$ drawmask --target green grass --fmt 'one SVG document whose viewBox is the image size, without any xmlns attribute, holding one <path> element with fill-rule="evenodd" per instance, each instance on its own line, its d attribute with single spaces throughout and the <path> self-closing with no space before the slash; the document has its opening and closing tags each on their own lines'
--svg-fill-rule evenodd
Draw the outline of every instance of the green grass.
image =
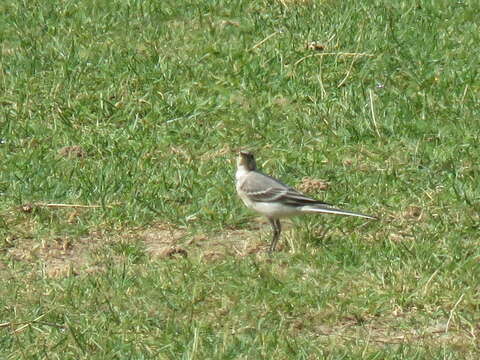
<svg viewBox="0 0 480 360">
<path fill-rule="evenodd" d="M 293 359 L 453 359 L 478 357 L 479 316 L 480 84 L 479 76 L 480 4 L 476 1 L 215 1 L 5 1 L 0 6 L 0 257 L 0 348 L 5 359 L 145 359 L 150 358 Z M 283 249 L 270 258 L 262 252 L 235 251 L 237 244 L 267 244 L 271 233 L 256 229 L 255 218 L 236 198 L 233 181 L 235 151 L 241 148 L 254 149 L 262 169 L 295 186 L 305 177 L 329 182 L 329 191 L 309 193 L 345 208 L 381 216 L 380 222 L 317 216 L 297 220 L 281 239 Z M 165 241 L 187 250 L 188 256 L 153 256 L 148 235 L 157 231 Z M 100 207 L 78 209 L 43 207 L 36 203 L 82 204 Z M 51 276 L 50 267 L 69 262 L 71 269 L 61 276 Z M 215 241 L 226 244 L 219 257 L 211 259 L 207 256 Z M 63 154 L 66 146 L 80 146 L 81 156 Z M 324 45 L 323 53 L 306 48 L 312 40 Z M 160 232 L 165 226 L 177 233 Z"/>
</svg>

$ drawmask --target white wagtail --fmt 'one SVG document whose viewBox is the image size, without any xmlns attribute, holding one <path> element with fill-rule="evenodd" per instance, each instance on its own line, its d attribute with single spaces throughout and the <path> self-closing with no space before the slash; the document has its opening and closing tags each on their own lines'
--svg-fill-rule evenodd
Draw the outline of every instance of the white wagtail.
<svg viewBox="0 0 480 360">
<path fill-rule="evenodd" d="M 309 213 L 322 213 L 360 217 L 370 219 L 376 219 L 375 217 L 359 213 L 338 209 L 324 202 L 313 199 L 306 196 L 276 179 L 260 172 L 256 168 L 256 163 L 254 155 L 250 152 L 246 151 L 240 151 L 237 161 L 236 182 L 236 189 L 239 196 L 243 201 L 247 207 L 256 211 L 267 217 L 273 229 L 273 238 L 268 252 L 274 251 L 281 233 L 281 229 L 280 218 Z"/>
</svg>

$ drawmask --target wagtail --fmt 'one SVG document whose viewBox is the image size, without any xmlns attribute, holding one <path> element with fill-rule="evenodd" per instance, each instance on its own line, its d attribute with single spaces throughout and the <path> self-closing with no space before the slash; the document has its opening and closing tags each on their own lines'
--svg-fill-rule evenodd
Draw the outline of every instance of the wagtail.
<svg viewBox="0 0 480 360">
<path fill-rule="evenodd" d="M 237 161 L 236 182 L 236 189 L 239 196 L 248 208 L 252 209 L 267 217 L 273 229 L 273 237 L 269 249 L 270 253 L 274 251 L 281 233 L 281 229 L 280 218 L 289 217 L 309 213 L 321 213 L 360 217 L 370 219 L 376 219 L 375 217 L 350 211 L 338 209 L 333 207 L 329 204 L 306 196 L 293 188 L 288 186 L 276 179 L 260 172 L 256 168 L 256 162 L 253 153 L 246 151 L 240 151 Z"/>
</svg>

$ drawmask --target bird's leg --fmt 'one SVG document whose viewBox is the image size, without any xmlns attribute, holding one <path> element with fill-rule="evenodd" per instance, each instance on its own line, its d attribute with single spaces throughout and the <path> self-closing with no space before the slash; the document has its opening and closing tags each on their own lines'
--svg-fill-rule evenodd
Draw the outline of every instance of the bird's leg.
<svg viewBox="0 0 480 360">
<path fill-rule="evenodd" d="M 279 238 L 280 238 L 281 230 L 281 224 L 279 219 L 277 219 L 269 218 L 270 224 L 272 225 L 273 231 L 273 238 L 269 248 L 269 253 L 271 253 L 274 251 Z"/>
</svg>

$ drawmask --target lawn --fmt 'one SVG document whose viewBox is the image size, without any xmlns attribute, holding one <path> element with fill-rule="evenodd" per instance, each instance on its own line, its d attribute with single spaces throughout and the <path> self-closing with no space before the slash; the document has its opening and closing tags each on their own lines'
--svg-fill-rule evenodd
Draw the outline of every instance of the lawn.
<svg viewBox="0 0 480 360">
<path fill-rule="evenodd" d="M 477 359 L 480 353 L 480 179 L 480 17 L 479 1 L 380 0 L 160 1 L 114 0 L 4 1 L 0 5 L 0 358 L 13 359 Z M 270 257 L 266 251 L 272 234 L 268 222 L 245 208 L 234 192 L 235 155 L 241 148 L 256 152 L 259 168 L 308 194 L 345 209 L 378 216 L 379 221 L 331 216 L 311 216 L 282 221 L 285 229 L 276 252 Z"/>
</svg>

